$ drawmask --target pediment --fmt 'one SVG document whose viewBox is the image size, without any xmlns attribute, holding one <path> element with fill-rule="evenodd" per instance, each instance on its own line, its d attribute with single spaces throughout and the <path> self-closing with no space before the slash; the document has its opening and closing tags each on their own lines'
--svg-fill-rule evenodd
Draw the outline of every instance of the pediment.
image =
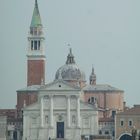
<svg viewBox="0 0 140 140">
<path fill-rule="evenodd" d="M 81 91 L 80 87 L 76 86 L 62 80 L 59 80 L 55 81 L 46 85 L 42 86 L 40 89 L 40 91 Z"/>
</svg>

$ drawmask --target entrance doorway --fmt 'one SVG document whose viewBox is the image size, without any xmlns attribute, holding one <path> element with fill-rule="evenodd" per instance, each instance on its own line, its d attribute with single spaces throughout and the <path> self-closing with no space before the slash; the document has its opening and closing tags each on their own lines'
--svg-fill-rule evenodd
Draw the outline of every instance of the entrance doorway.
<svg viewBox="0 0 140 140">
<path fill-rule="evenodd" d="M 64 138 L 64 122 L 57 122 L 57 138 Z"/>
<path fill-rule="evenodd" d="M 14 131 L 13 134 L 13 139 L 16 140 L 17 140 L 17 131 Z"/>
<path fill-rule="evenodd" d="M 121 137 L 119 140 L 131 140 L 131 136 L 127 134 L 125 134 L 122 136 Z"/>
</svg>

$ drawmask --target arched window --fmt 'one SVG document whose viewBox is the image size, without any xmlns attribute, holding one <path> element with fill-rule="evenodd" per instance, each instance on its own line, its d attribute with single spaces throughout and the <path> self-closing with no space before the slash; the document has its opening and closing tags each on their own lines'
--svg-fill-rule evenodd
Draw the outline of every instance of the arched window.
<svg viewBox="0 0 140 140">
<path fill-rule="evenodd" d="M 98 102 L 97 101 L 96 97 L 91 97 L 88 99 L 88 103 L 94 104 Z"/>
</svg>

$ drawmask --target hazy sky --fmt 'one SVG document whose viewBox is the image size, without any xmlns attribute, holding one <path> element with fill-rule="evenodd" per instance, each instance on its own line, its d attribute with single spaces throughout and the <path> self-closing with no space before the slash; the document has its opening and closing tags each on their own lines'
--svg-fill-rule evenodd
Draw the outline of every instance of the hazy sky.
<svg viewBox="0 0 140 140">
<path fill-rule="evenodd" d="M 44 29 L 46 41 L 46 56 L 47 60 L 46 65 L 46 75 L 47 83 L 54 80 L 56 70 L 65 63 L 69 48 L 66 44 L 70 43 L 78 65 L 86 74 L 87 82 L 89 82 L 89 76 L 91 72 L 91 68 L 93 63 L 97 77 L 97 84 L 109 84 L 125 91 L 125 99 L 129 106 L 140 103 L 140 30 L 140 0 L 38 0 L 40 12 Z M 34 0 L 0 0 L 0 108 L 14 108 L 16 104 L 16 90 L 26 87 L 26 75 L 27 71 L 26 60 L 27 62 L 26 54 L 27 44 L 28 46 L 27 38 L 34 6 Z"/>
</svg>

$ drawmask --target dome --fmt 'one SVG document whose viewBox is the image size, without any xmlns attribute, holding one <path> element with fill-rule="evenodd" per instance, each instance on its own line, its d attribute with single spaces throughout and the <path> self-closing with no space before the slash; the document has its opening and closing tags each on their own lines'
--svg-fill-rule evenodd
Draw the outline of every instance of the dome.
<svg viewBox="0 0 140 140">
<path fill-rule="evenodd" d="M 85 73 L 79 69 L 79 68 L 75 62 L 74 57 L 72 53 L 71 48 L 70 51 L 67 57 L 67 59 L 66 64 L 59 68 L 56 73 L 55 77 L 56 81 L 58 79 L 62 79 L 66 81 L 76 81 L 78 82 L 85 81 Z"/>
</svg>

